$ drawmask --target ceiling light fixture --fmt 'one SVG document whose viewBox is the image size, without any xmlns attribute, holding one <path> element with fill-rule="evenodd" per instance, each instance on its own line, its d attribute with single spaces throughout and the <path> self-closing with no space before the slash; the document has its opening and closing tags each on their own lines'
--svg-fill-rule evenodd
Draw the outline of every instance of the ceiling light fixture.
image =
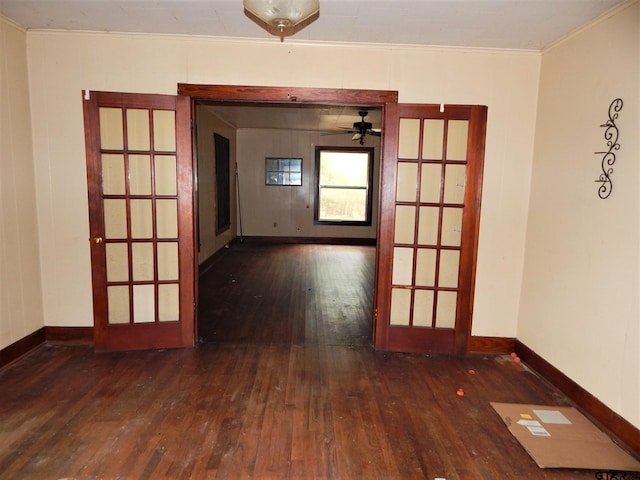
<svg viewBox="0 0 640 480">
<path fill-rule="evenodd" d="M 319 0 L 243 0 L 244 12 L 248 17 L 271 34 L 280 37 L 281 43 L 285 36 L 289 36 L 298 32 L 311 23 L 319 18 Z"/>
</svg>

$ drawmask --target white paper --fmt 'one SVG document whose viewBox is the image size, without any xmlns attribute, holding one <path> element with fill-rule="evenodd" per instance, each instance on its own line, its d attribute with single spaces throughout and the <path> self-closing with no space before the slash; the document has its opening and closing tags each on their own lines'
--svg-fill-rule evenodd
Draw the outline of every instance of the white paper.
<svg viewBox="0 0 640 480">
<path fill-rule="evenodd" d="M 520 425 L 528 427 L 541 427 L 541 424 L 536 420 L 525 420 L 523 419 L 516 422 Z"/>
<path fill-rule="evenodd" d="M 555 410 L 532 410 L 536 415 L 543 423 L 554 424 L 571 424 L 570 420 L 559 411 Z"/>
<path fill-rule="evenodd" d="M 541 436 L 550 437 L 551 435 L 544 427 L 540 426 L 530 426 L 528 427 L 527 427 L 531 434 L 535 436 Z"/>
<path fill-rule="evenodd" d="M 548 437 L 552 435 L 536 420 L 526 420 L 522 419 L 517 422 L 520 425 L 525 426 L 529 430 L 532 435 L 537 436 L 544 436 Z"/>
</svg>

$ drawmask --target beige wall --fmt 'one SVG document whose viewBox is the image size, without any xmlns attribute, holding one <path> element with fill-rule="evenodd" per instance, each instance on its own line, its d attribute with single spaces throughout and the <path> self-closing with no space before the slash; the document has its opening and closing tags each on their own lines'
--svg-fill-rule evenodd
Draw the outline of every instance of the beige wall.
<svg viewBox="0 0 640 480">
<path fill-rule="evenodd" d="M 640 213 L 639 122 L 640 8 L 637 2 L 545 52 L 543 56 L 525 263 L 517 337 L 548 361 L 636 426 L 640 428 L 640 329 L 639 286 Z M 617 122 L 620 128 L 620 147 L 613 173 L 613 193 L 605 201 L 598 197 L 596 179 L 600 176 L 602 156 L 593 153 L 608 150 L 601 126 L 607 119 L 609 104 L 617 97 L 623 98 L 624 105 Z"/>
<path fill-rule="evenodd" d="M 339 238 L 362 238 L 375 239 L 377 224 L 378 183 L 380 156 L 380 137 L 369 137 L 365 146 L 374 148 L 374 168 L 372 225 L 367 227 L 314 225 L 314 178 L 315 146 L 355 146 L 350 135 L 322 135 L 316 132 L 269 129 L 235 129 L 204 106 L 198 106 L 196 115 L 198 156 L 198 188 L 200 244 L 199 260 L 200 264 L 227 244 L 236 236 L 310 237 Z M 216 189 L 215 185 L 213 132 L 219 133 L 230 139 L 231 152 L 230 159 L 232 214 L 232 228 L 218 237 L 215 233 Z M 302 186 L 291 186 L 277 187 L 265 185 L 265 157 L 303 158 L 303 177 Z M 238 168 L 238 182 L 240 186 L 241 218 L 237 213 L 236 179 L 235 175 L 236 161 Z"/>
<path fill-rule="evenodd" d="M 236 130 L 228 124 L 205 108 L 199 105 L 196 109 L 197 163 L 197 184 L 199 239 L 200 249 L 198 253 L 199 264 L 203 262 L 234 239 L 236 235 L 237 225 L 237 220 L 235 204 L 236 195 L 235 176 L 234 177 L 236 158 Z M 231 214 L 231 227 L 219 235 L 216 234 L 217 216 L 216 180 L 215 163 L 214 132 L 229 139 L 230 149 L 229 153 Z"/>
<path fill-rule="evenodd" d="M 401 102 L 486 104 L 489 111 L 485 173 L 473 334 L 515 337 L 524 251 L 524 241 L 534 135 L 540 55 L 526 52 L 415 47 L 299 43 L 287 40 L 250 41 L 196 37 L 72 33 L 35 31 L 28 34 L 29 68 L 40 226 L 42 270 L 46 325 L 79 326 L 92 325 L 86 184 L 81 95 L 82 89 L 153 93 L 175 93 L 177 82 L 398 90 Z"/>
<path fill-rule="evenodd" d="M 376 221 L 369 227 L 314 225 L 314 206 L 315 186 L 314 179 L 315 157 L 315 146 L 354 146 L 350 135 L 337 135 L 323 136 L 315 132 L 308 132 L 277 130 L 243 129 L 238 132 L 238 159 L 241 199 L 241 211 L 243 234 L 249 236 L 376 238 Z M 266 156 L 273 157 L 303 158 L 303 186 L 265 186 L 265 160 Z M 380 144 L 380 137 L 367 137 L 365 146 L 374 148 L 374 206 L 372 216 L 377 220 L 377 203 Z"/>
<path fill-rule="evenodd" d="M 43 325 L 38 294 L 26 301 L 27 285 L 31 293 L 41 279 L 45 325 L 77 326 L 92 325 L 86 181 L 81 99 L 82 89 L 175 94 L 177 82 L 398 90 L 401 102 L 486 104 L 489 111 L 473 334 L 517 337 L 638 427 L 639 303 L 640 227 L 639 223 L 638 114 L 638 3 L 584 31 L 544 53 L 417 47 L 265 41 L 248 41 L 195 37 L 43 32 L 27 33 L 29 88 L 26 92 L 24 31 L 2 24 L 2 183 L 2 314 L 0 341 L 7 343 Z M 612 98 L 623 97 L 621 153 L 614 174 L 614 196 L 601 201 L 595 193 L 600 159 L 592 153 L 603 149 L 601 123 Z M 35 196 L 30 178 L 30 159 L 35 159 Z M 41 277 L 37 269 L 36 230 L 39 238 Z M 32 144 L 26 104 L 30 95 Z M 8 232 L 5 224 L 19 227 Z"/>
<path fill-rule="evenodd" d="M 34 180 L 31 121 L 29 113 L 29 93 L 28 88 L 26 32 L 0 17 L 0 349 L 43 327 L 42 297 L 38 249 L 38 235 Z"/>
</svg>

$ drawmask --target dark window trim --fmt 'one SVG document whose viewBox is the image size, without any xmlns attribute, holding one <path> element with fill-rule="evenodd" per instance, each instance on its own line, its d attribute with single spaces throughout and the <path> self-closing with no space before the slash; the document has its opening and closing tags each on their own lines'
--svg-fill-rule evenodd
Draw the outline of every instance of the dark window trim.
<svg viewBox="0 0 640 480">
<path fill-rule="evenodd" d="M 365 226 L 372 226 L 374 162 L 375 160 L 373 147 L 358 146 L 350 147 L 328 146 L 315 146 L 315 168 L 314 185 L 315 189 L 314 202 L 314 224 L 319 225 Z M 320 157 L 322 151 L 357 153 L 359 152 L 368 154 L 368 175 L 367 196 L 366 217 L 364 221 L 349 221 L 319 220 L 319 209 L 320 185 L 319 181 L 320 173 Z M 348 188 L 353 189 L 357 187 L 335 187 L 338 188 Z"/>
<path fill-rule="evenodd" d="M 290 186 L 297 187 L 303 185 L 303 158 L 299 157 L 265 157 L 265 186 Z M 300 166 L 300 178 L 299 182 L 292 182 L 290 177 L 291 173 L 290 170 L 280 170 L 281 161 L 294 161 L 299 162 Z M 269 173 L 285 174 L 289 174 L 289 181 L 284 183 L 272 182 L 269 177 Z M 278 164 L 278 170 L 269 170 L 268 168 L 269 162 L 275 160 Z"/>
</svg>

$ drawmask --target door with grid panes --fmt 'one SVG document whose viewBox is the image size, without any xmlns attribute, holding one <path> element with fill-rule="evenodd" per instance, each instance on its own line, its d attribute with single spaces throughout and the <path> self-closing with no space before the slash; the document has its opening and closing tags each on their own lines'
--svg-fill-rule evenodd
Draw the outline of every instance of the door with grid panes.
<svg viewBox="0 0 640 480">
<path fill-rule="evenodd" d="M 94 340 L 96 350 L 126 350 L 191 346 L 195 343 L 194 304 L 195 294 L 193 244 L 193 183 L 190 128 L 190 101 L 188 97 L 90 92 L 83 99 L 85 123 L 94 314 Z"/>
<path fill-rule="evenodd" d="M 381 194 L 381 226 L 378 241 L 378 291 L 374 336 L 376 348 L 388 350 L 458 354 L 466 353 L 470 336 L 479 221 L 486 120 L 486 107 L 395 104 L 385 107 L 385 139 Z"/>
</svg>

